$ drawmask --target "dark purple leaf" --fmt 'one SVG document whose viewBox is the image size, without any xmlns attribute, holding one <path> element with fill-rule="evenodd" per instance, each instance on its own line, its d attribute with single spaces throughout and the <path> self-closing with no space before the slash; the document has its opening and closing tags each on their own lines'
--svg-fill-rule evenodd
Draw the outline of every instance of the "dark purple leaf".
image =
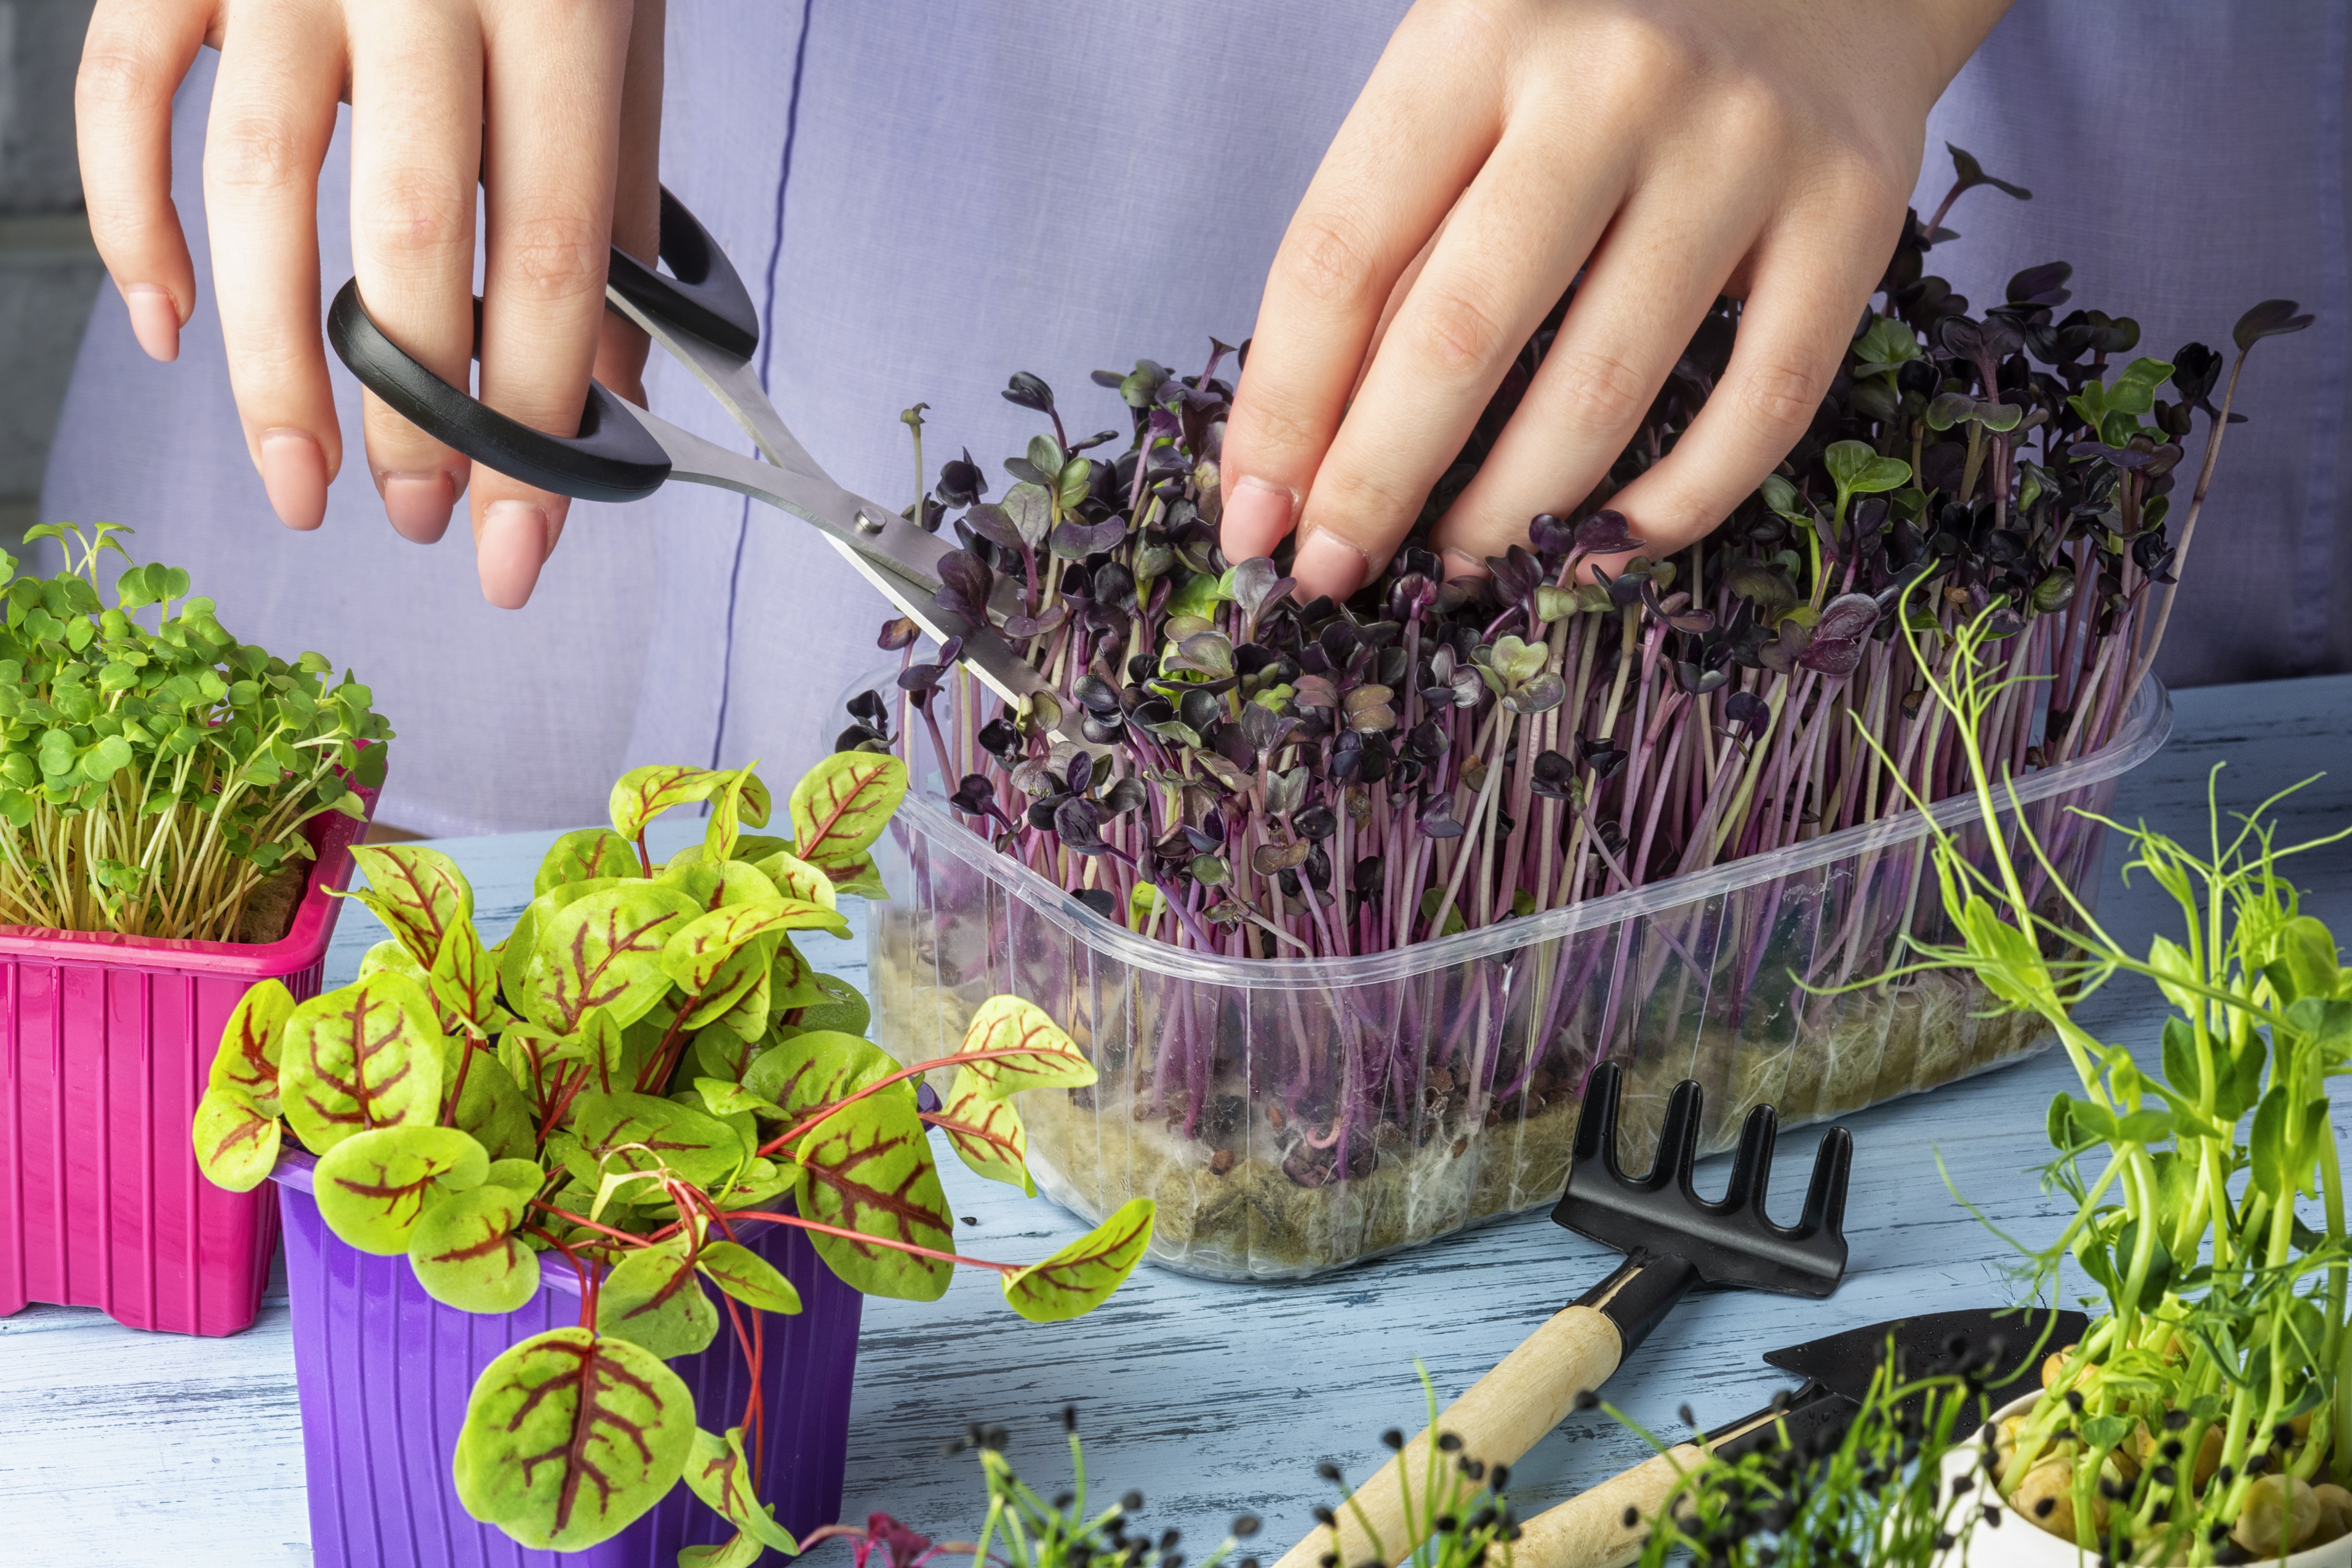
<svg viewBox="0 0 2352 1568">
<path fill-rule="evenodd" d="M 1824 606 L 1813 628 L 1815 641 L 1859 638 L 1867 634 L 1875 624 L 1879 612 L 1874 599 L 1868 594 L 1854 593 L 1840 595 Z"/>
<path fill-rule="evenodd" d="M 1005 400 L 1017 405 L 1050 415 L 1055 409 L 1054 395 L 1047 384 L 1032 373 L 1021 372 L 1013 375 L 1007 387 L 1002 394 Z"/>
<path fill-rule="evenodd" d="M 1612 510 L 1603 510 L 1590 516 L 1578 525 L 1574 532 L 1575 551 L 1582 554 L 1616 554 L 1642 548 L 1644 542 L 1633 534 L 1629 522 L 1622 514 Z"/>
<path fill-rule="evenodd" d="M 2257 304 L 2243 314 L 2233 327 L 2232 338 L 2242 353 L 2249 349 L 2252 342 L 2265 337 L 2298 331 L 2309 326 L 2315 319 L 2310 313 L 2299 313 L 2296 301 L 2283 300 L 2269 300 Z"/>
<path fill-rule="evenodd" d="M 938 499 L 950 508 L 970 507 L 987 492 L 987 481 L 983 472 L 972 459 L 967 447 L 960 459 L 953 459 L 943 465 L 935 492 Z"/>
</svg>

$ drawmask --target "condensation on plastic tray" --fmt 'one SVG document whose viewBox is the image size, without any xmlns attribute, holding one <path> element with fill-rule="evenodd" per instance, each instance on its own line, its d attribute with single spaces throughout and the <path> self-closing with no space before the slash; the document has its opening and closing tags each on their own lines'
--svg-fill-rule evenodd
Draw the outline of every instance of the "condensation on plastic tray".
<svg viewBox="0 0 2352 1568">
<path fill-rule="evenodd" d="M 1151 1257 L 1181 1271 L 1223 1279 L 1298 1279 L 1556 1200 L 1563 1188 L 1582 1082 L 1601 1058 L 1625 1067 L 1623 1154 L 1640 1169 L 1672 1086 L 1695 1078 L 1706 1092 L 1706 1149 L 1727 1149 L 1748 1108 L 1769 1102 L 1787 1125 L 1821 1121 L 2011 1061 L 2049 1043 L 2037 1019 L 1985 1014 L 1992 1000 L 1970 976 L 1938 973 L 1842 991 L 1892 966 L 1903 934 L 1948 938 L 1923 817 L 1912 812 L 1696 874 L 1387 953 L 1349 959 L 1271 961 L 1206 956 L 1136 936 L 1004 856 L 946 812 L 935 779 L 921 776 L 876 853 L 891 899 L 868 911 L 877 1042 L 908 1062 L 951 1053 L 978 1003 L 1004 991 L 1033 1000 L 1067 1028 L 1101 1073 L 1091 1089 L 1023 1094 L 1032 1169 L 1043 1191 L 1091 1221 L 1139 1194 L 1160 1205 Z M 2108 747 L 2019 783 L 2029 822 L 2062 875 L 2090 904 L 2099 889 L 2105 813 L 2120 775 L 2160 747 L 2171 723 L 2168 694 L 2149 679 Z M 1934 808 L 1974 856 L 1985 846 L 1973 798 Z"/>
</svg>

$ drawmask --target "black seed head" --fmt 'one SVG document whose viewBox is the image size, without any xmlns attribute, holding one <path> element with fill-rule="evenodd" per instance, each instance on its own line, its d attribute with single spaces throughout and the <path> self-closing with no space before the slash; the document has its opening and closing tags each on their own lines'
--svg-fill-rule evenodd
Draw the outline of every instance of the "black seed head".
<svg viewBox="0 0 2352 1568">
<path fill-rule="evenodd" d="M 1635 1507 L 1629 1505 L 1622 1510 L 1622 1521 L 1623 1527 L 1630 1530 L 1637 1526 L 1640 1521 L 1639 1510 Z"/>
<path fill-rule="evenodd" d="M 1138 1490 L 1129 1490 L 1122 1495 L 1119 1500 L 1120 1508 L 1130 1512 L 1140 1510 L 1144 1503 L 1144 1496 Z"/>
<path fill-rule="evenodd" d="M 1076 1416 L 1075 1405 L 1066 1405 L 1061 1411 L 1061 1421 L 1066 1432 L 1074 1434 L 1076 1429 Z"/>
<path fill-rule="evenodd" d="M 1339 1467 L 1331 1461 L 1326 1460 L 1318 1463 L 1316 1467 L 1316 1474 L 1322 1479 L 1329 1483 L 1338 1484 L 1341 1482 L 1341 1473 Z"/>
<path fill-rule="evenodd" d="M 1598 1394 L 1588 1388 L 1580 1390 L 1575 1394 L 1572 1401 L 1572 1407 L 1579 1411 L 1588 1412 L 1598 1407 L 1601 1402 Z"/>
<path fill-rule="evenodd" d="M 2036 1500 L 2033 1506 L 2033 1513 L 2037 1519 L 2046 1519 L 2054 1510 L 2056 1499 L 2045 1497 Z"/>
<path fill-rule="evenodd" d="M 1439 1451 L 1451 1454 L 1461 1451 L 1464 1446 L 1462 1439 L 1458 1435 L 1449 1432 L 1439 1433 L 1434 1442 Z M 1402 1446 L 1402 1434 L 1392 1431 L 1384 1435 L 1382 1441 L 1386 1442 L 1392 1436 L 1398 1439 L 1391 1447 L 1401 1449 Z"/>
<path fill-rule="evenodd" d="M 1262 1530 L 1262 1521 L 1258 1516 L 1245 1513 L 1236 1517 L 1232 1522 L 1231 1532 L 1236 1539 L 1244 1540 L 1252 1538 Z"/>
</svg>

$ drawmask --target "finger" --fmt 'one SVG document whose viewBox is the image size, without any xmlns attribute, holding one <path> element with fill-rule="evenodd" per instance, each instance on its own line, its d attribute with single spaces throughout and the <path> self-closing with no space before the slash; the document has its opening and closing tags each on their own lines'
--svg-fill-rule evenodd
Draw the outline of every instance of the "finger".
<svg viewBox="0 0 2352 1568">
<path fill-rule="evenodd" d="M 1855 195 L 1776 224 L 1758 251 L 1732 355 L 1723 378 L 1670 454 L 1612 498 L 1655 557 L 1679 549 L 1709 532 L 1744 500 L 1801 438 L 1814 418 L 1901 229 L 1903 196 L 1885 201 Z"/>
<path fill-rule="evenodd" d="M 665 14 L 665 0 L 638 0 L 633 10 L 623 92 L 613 229 L 613 244 L 650 267 L 658 253 L 658 179 Z M 604 312 L 593 372 L 598 382 L 640 406 L 647 405 L 643 378 L 650 342 L 642 329 L 616 311 Z"/>
<path fill-rule="evenodd" d="M 76 131 L 82 184 L 93 239 L 124 301 L 135 336 L 150 357 L 165 363 L 177 358 L 179 331 L 192 314 L 196 298 L 193 263 L 171 195 L 173 97 L 204 41 L 205 17 L 199 8 L 153 0 L 102 0 L 92 14 L 76 82 Z"/>
<path fill-rule="evenodd" d="M 478 27 L 467 11 L 433 4 L 353 7 L 351 223 L 355 276 L 369 313 L 388 337 L 446 383 L 464 388 L 471 382 L 476 201 L 480 165 L 481 50 Z M 467 459 L 411 424 L 371 393 L 363 398 L 363 430 L 369 466 L 394 528 L 409 540 L 427 543 L 441 538 L 469 475 Z"/>
<path fill-rule="evenodd" d="M 1502 62 L 1483 26 L 1468 24 L 1457 11 L 1446 14 L 1414 12 L 1402 23 L 1302 199 L 1271 268 L 1223 446 L 1222 543 L 1232 560 L 1265 555 L 1289 531 L 1341 416 L 1391 289 L 1473 177 L 1501 133 Z"/>
<path fill-rule="evenodd" d="M 347 61 L 335 17 L 317 7 L 277 3 L 241 10 L 223 45 L 206 133 L 205 184 L 214 275 L 236 281 L 218 297 L 230 380 L 250 452 L 278 518 L 289 527 L 310 530 L 323 521 L 328 485 L 341 464 L 341 443 L 321 342 L 316 227 L 318 172 L 331 135 Z"/>
<path fill-rule="evenodd" d="M 1696 182 L 1686 175 L 1648 181 L 1633 191 L 1590 266 L 1532 382 L 1478 471 L 1432 534 L 1449 575 L 1485 572 L 1484 560 L 1526 540 L 1529 520 L 1539 511 L 1567 512 L 1596 486 L 1623 451 L 1726 279 L 1766 219 L 1762 183 L 1721 176 Z"/>
<path fill-rule="evenodd" d="M 1399 310 L 1317 475 L 1305 507 L 1296 574 L 1305 591 L 1344 596 L 1379 569 L 1406 533 L 1433 486 L 1453 461 L 1515 356 L 1559 298 L 1617 209 L 1630 176 L 1626 161 L 1583 121 L 1564 125 L 1538 116 L 1514 124 L 1451 216 L 1446 233 Z"/>
<path fill-rule="evenodd" d="M 488 243 L 479 390 L 483 402 L 536 428 L 567 436 L 576 432 L 600 336 L 612 229 L 620 109 L 629 32 L 628 7 L 612 2 L 581 8 L 536 0 L 498 9 L 486 34 L 488 117 L 485 166 Z M 567 500 L 486 469 L 476 474 L 471 502 L 483 592 L 493 604 L 514 609 L 526 602 L 563 524 Z"/>
</svg>

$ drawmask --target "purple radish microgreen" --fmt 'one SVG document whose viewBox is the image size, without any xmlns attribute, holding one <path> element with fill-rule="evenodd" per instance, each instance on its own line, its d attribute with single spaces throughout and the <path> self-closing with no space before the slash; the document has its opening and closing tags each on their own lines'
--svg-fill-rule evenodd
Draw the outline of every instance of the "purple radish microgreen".
<svg viewBox="0 0 2352 1568">
<path fill-rule="evenodd" d="M 770 1226 L 801 1229 L 837 1276 L 861 1290 L 935 1300 L 959 1264 L 995 1271 L 1013 1311 L 1040 1321 L 1076 1316 L 1108 1298 L 1148 1244 L 1152 1207 L 1133 1205 L 1088 1235 L 1032 1265 L 959 1257 L 934 1160 L 934 1128 L 980 1173 L 1034 1193 L 1014 1092 L 1091 1086 L 1096 1068 L 1040 1010 L 1005 996 L 989 1002 L 955 1054 L 903 1068 L 863 1038 L 870 1013 L 856 989 L 814 970 L 792 943 L 799 930 L 847 931 L 837 903 L 875 877 L 870 852 L 906 789 L 898 759 L 869 751 L 827 758 L 789 796 L 793 839 L 757 836 L 771 799 L 751 769 L 639 768 L 614 787 L 612 826 L 563 835 L 547 851 L 527 906 L 503 943 L 485 947 L 473 922 L 473 894 L 457 863 L 422 845 L 365 851 L 358 900 L 388 926 L 352 984 L 300 1004 L 274 981 L 252 988 L 228 1020 L 192 1131 L 200 1166 L 218 1184 L 249 1191 L 295 1142 L 319 1158 L 311 1180 L 322 1219 L 347 1244 L 381 1256 L 403 1253 L 429 1296 L 461 1311 L 508 1313 L 536 1295 L 542 1268 L 559 1262 L 582 1281 L 581 1325 L 533 1337 L 499 1358 L 477 1384 L 453 1464 L 466 1507 L 529 1546 L 575 1549 L 612 1536 L 663 1497 L 699 1456 L 689 1484 L 741 1531 L 727 1562 L 791 1546 L 741 1471 L 742 1435 L 772 1418 L 754 1397 L 699 1448 L 689 1396 L 661 1358 L 700 1352 L 726 1332 L 750 1355 L 754 1312 L 797 1312 L 801 1298 L 756 1241 Z M 707 804 L 706 837 L 656 867 L 646 848 L 646 827 L 665 810 Z M 948 1105 L 923 1110 L 914 1082 L 928 1073 L 960 1086 Z"/>
<path fill-rule="evenodd" d="M 1298 602 L 1286 543 L 1272 559 L 1229 561 L 1219 551 L 1215 476 L 1231 384 L 1150 364 L 1095 376 L 1128 411 L 1129 445 L 1115 457 L 1075 455 L 1049 386 L 1024 373 L 1004 395 L 1050 422 L 1006 468 L 1016 483 L 994 504 L 963 478 L 937 493 L 961 546 L 942 562 L 940 607 L 967 629 L 995 619 L 1049 689 L 1011 712 L 941 655 L 926 664 L 896 621 L 883 631 L 908 674 L 853 700 L 843 763 L 863 767 L 882 745 L 927 773 L 962 824 L 1109 924 L 1214 959 L 1362 959 L 1634 890 L 1882 820 L 1967 790 L 1964 756 L 1926 680 L 1979 614 L 2020 683 L 1981 718 L 1990 763 L 2017 776 L 2077 761 L 2118 735 L 2160 642 L 2247 351 L 2309 321 L 2289 301 L 2266 301 L 2241 319 L 2227 390 L 2211 348 L 2139 355 L 2137 322 L 2067 305 L 2065 264 L 2029 268 L 1979 310 L 1925 269 L 1954 200 L 1979 184 L 2025 197 L 1955 149 L 1952 193 L 1928 221 L 1910 220 L 1808 437 L 1705 541 L 1661 560 L 1612 501 L 1690 429 L 1728 366 L 1742 307 L 1718 300 L 1608 478 L 1470 576 L 1449 578 L 1429 532 L 1487 456 L 1512 403 L 1542 366 L 1570 300 L 1538 328 L 1404 545 L 1347 603 Z M 1643 1018 L 1656 964 L 1623 957 L 1534 979 L 1528 1037 L 1490 1051 L 1475 1040 L 1437 1044 L 1450 1078 L 1478 1080 L 1441 1116 L 1391 1044 L 1343 1027 L 1302 1047 L 1298 1067 L 1247 1091 L 1278 1100 L 1286 1149 L 1388 1150 L 1572 1098 L 1596 1053 L 1618 1050 Z M 1802 1009 L 1774 959 L 1799 901 L 1780 888 L 1733 901 L 1704 942 L 1722 970 L 1693 988 L 1706 1037 Z M 1137 1077 L 1136 1117 L 1195 1137 L 1229 1051 L 1213 1024 Z M 1845 979 L 1936 910 L 1889 878 L 1823 940 Z M 1074 778 L 1045 718 L 1048 706 L 1107 754 Z M 1294 1182 L 1328 1183 L 1338 1154 L 1284 1160 Z M 1564 995 L 1602 992 L 1596 1018 L 1572 1023 Z M 2180 479 L 2200 414 L 2204 447 L 2193 492 Z M 1002 583 L 1022 591 L 1015 617 L 991 612 Z"/>
</svg>

